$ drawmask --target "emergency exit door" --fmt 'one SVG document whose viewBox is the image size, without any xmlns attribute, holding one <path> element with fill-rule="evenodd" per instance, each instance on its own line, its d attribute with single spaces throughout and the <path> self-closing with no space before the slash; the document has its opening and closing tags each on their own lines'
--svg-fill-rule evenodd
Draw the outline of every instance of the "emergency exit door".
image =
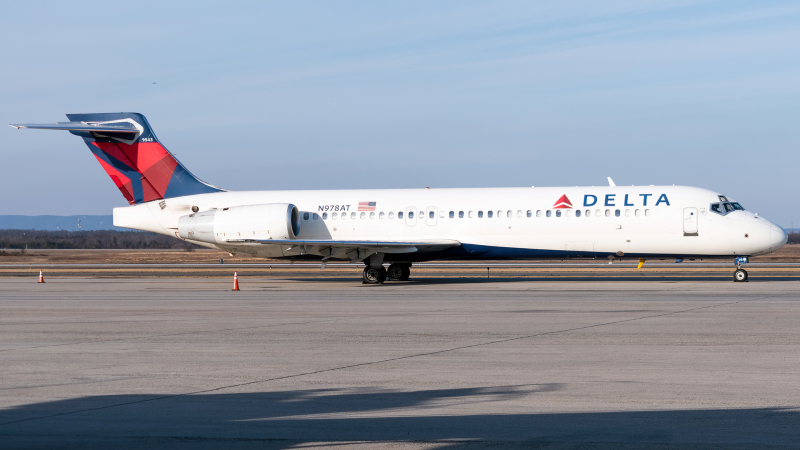
<svg viewBox="0 0 800 450">
<path fill-rule="evenodd" d="M 698 212 L 697 208 L 690 207 L 688 208 L 684 208 L 683 224 L 684 236 L 698 236 Z"/>
</svg>

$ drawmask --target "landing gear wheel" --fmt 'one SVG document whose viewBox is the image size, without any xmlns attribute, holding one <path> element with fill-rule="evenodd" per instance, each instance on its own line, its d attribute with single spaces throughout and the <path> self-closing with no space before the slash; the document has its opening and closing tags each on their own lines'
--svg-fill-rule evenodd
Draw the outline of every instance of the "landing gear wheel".
<svg viewBox="0 0 800 450">
<path fill-rule="evenodd" d="M 376 267 L 370 266 L 366 266 L 363 271 L 362 278 L 362 284 L 379 284 L 385 279 L 386 273 L 385 269 L 381 266 Z"/>
<path fill-rule="evenodd" d="M 389 266 L 388 273 L 388 279 L 391 281 L 407 281 L 410 275 L 410 271 L 409 267 L 401 265 L 393 264 Z"/>
<path fill-rule="evenodd" d="M 734 273 L 733 278 L 735 283 L 736 282 L 744 282 L 748 281 L 748 275 L 745 269 L 737 269 Z"/>
</svg>

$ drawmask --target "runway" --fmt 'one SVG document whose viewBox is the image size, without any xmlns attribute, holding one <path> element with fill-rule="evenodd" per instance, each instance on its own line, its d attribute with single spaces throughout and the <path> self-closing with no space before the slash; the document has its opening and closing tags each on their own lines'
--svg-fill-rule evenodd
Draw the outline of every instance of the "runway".
<svg viewBox="0 0 800 450">
<path fill-rule="evenodd" d="M 24 276 L 0 277 L 0 448 L 311 448 L 322 445 L 350 448 L 614 448 L 797 448 L 800 438 L 800 285 L 796 279 L 754 277 L 752 283 L 676 278 L 653 280 L 588 280 L 511 277 L 504 279 L 421 277 L 416 281 L 375 286 L 356 284 L 353 279 L 241 277 L 242 292 L 231 292 L 228 278 L 105 278 L 53 277 L 42 285 Z"/>
</svg>

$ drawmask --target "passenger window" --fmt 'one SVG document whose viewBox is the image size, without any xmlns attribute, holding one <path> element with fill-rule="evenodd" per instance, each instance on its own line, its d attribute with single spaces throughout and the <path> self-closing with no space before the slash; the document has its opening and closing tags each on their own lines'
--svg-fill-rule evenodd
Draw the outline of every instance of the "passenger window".
<svg viewBox="0 0 800 450">
<path fill-rule="evenodd" d="M 727 214 L 727 212 L 731 212 L 734 210 L 730 203 L 723 203 L 723 205 Z"/>
<path fill-rule="evenodd" d="M 450 211 L 449 214 L 449 218 L 454 218 L 454 211 Z"/>
<path fill-rule="evenodd" d="M 511 210 L 508 210 L 506 214 L 507 219 L 508 218 L 512 218 L 513 214 Z"/>
<path fill-rule="evenodd" d="M 429 218 L 432 219 L 436 216 L 435 215 L 434 211 L 429 211 Z"/>
<path fill-rule="evenodd" d="M 492 218 L 493 216 L 493 211 L 488 211 L 487 214 L 487 218 Z"/>
<path fill-rule="evenodd" d="M 440 211 L 439 216 L 439 217 L 443 219 L 444 217 L 445 219 L 445 213 L 444 211 Z"/>
<path fill-rule="evenodd" d="M 744 211 L 745 209 L 738 203 L 732 203 L 732 207 L 733 206 L 735 210 L 739 210 Z"/>
<path fill-rule="evenodd" d="M 591 210 L 586 210 L 585 213 L 585 217 L 590 217 L 591 215 Z"/>
<path fill-rule="evenodd" d="M 595 212 L 595 217 L 601 217 L 601 210 L 597 209 Z"/>
<path fill-rule="evenodd" d="M 572 210 L 567 209 L 564 213 L 565 216 L 567 217 L 571 217 L 572 215 Z"/>
<path fill-rule="evenodd" d="M 471 218 L 473 218 L 473 211 L 469 211 L 468 213 L 468 217 Z"/>
<path fill-rule="evenodd" d="M 413 211 L 409 211 L 408 213 L 408 217 L 409 219 L 413 219 L 414 217 L 414 213 Z"/>
<path fill-rule="evenodd" d="M 647 209 L 645 211 L 645 216 L 648 217 L 650 216 L 650 211 L 651 210 Z"/>
<path fill-rule="evenodd" d="M 356 212 L 352 212 L 350 216 L 350 219 L 356 219 Z M 365 213 L 362 213 L 362 217 L 363 219 L 363 214 Z"/>
<path fill-rule="evenodd" d="M 338 213 L 334 212 L 333 214 L 332 212 L 332 218 L 333 220 L 337 219 Z"/>
<path fill-rule="evenodd" d="M 614 215 L 615 213 L 615 217 L 620 217 L 621 215 L 621 211 L 618 209 L 616 209 Z"/>
<path fill-rule="evenodd" d="M 360 215 L 360 219 L 364 219 L 366 218 L 366 214 L 365 212 L 361 212 Z"/>
<path fill-rule="evenodd" d="M 327 220 L 328 218 L 328 213 L 326 212 L 327 213 L 323 213 L 322 218 L 323 220 Z"/>
<path fill-rule="evenodd" d="M 581 210 L 576 210 L 575 212 L 575 216 L 578 217 L 582 216 L 581 215 Z"/>
<path fill-rule="evenodd" d="M 385 213 L 384 212 L 380 212 L 379 215 L 379 219 L 384 219 L 385 215 Z"/>
<path fill-rule="evenodd" d="M 556 213 L 556 217 L 561 217 L 561 212 L 562 214 L 561 210 L 557 210 Z"/>
<path fill-rule="evenodd" d="M 303 220 L 309 220 L 309 213 L 307 212 L 306 211 L 303 215 Z"/>
<path fill-rule="evenodd" d="M 546 213 L 546 217 L 549 217 L 547 218 L 551 217 L 552 210 L 551 212 L 551 210 L 547 210 Z"/>
<path fill-rule="evenodd" d="M 542 216 L 542 212 L 541 210 L 537 210 L 536 212 L 536 216 L 537 218 L 541 218 Z"/>
<path fill-rule="evenodd" d="M 374 212 L 370 212 L 369 217 L 370 219 L 374 219 L 375 218 L 375 214 Z"/>
<path fill-rule="evenodd" d="M 317 213 L 313 213 L 312 217 L 314 221 L 319 219 L 319 215 Z"/>
<path fill-rule="evenodd" d="M 519 210 L 517 212 L 517 218 L 521 218 L 522 216 L 522 212 L 523 211 Z"/>
<path fill-rule="evenodd" d="M 611 211 L 607 209 L 606 211 L 605 209 L 605 215 L 606 217 L 610 217 L 611 215 Z"/>
<path fill-rule="evenodd" d="M 631 210 L 630 209 L 626 209 L 625 211 L 625 215 L 626 217 L 630 217 L 631 213 Z"/>
<path fill-rule="evenodd" d="M 389 219 L 393 219 L 394 217 L 394 212 L 389 212 L 388 217 Z"/>
<path fill-rule="evenodd" d="M 478 211 L 478 218 L 483 218 L 483 211 Z"/>
<path fill-rule="evenodd" d="M 459 211 L 458 216 L 460 218 L 464 218 L 464 213 L 463 211 Z"/>
<path fill-rule="evenodd" d="M 532 216 L 532 212 L 531 210 L 527 210 L 526 215 L 527 218 L 531 218 Z"/>
<path fill-rule="evenodd" d="M 635 211 L 635 216 L 638 217 L 640 216 L 640 211 L 641 210 L 637 209 Z"/>
<path fill-rule="evenodd" d="M 341 219 L 343 220 L 347 219 L 347 213 L 343 212 L 341 214 Z"/>
<path fill-rule="evenodd" d="M 397 215 L 398 219 L 403 219 L 404 215 L 404 214 L 402 211 L 397 213 L 399 214 Z"/>
</svg>

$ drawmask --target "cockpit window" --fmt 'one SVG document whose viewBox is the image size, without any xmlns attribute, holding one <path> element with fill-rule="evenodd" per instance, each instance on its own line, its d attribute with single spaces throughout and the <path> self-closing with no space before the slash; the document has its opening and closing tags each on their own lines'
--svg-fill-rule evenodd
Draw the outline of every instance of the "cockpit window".
<svg viewBox="0 0 800 450">
<path fill-rule="evenodd" d="M 736 211 L 743 211 L 745 210 L 739 203 L 735 202 L 725 202 L 721 203 L 714 203 L 710 204 L 710 211 L 722 215 L 726 215 L 731 212 Z M 721 195 L 720 198 L 724 198 Z"/>
<path fill-rule="evenodd" d="M 720 201 L 723 202 L 727 202 L 729 201 L 726 196 L 720 195 L 718 196 Z"/>
</svg>

